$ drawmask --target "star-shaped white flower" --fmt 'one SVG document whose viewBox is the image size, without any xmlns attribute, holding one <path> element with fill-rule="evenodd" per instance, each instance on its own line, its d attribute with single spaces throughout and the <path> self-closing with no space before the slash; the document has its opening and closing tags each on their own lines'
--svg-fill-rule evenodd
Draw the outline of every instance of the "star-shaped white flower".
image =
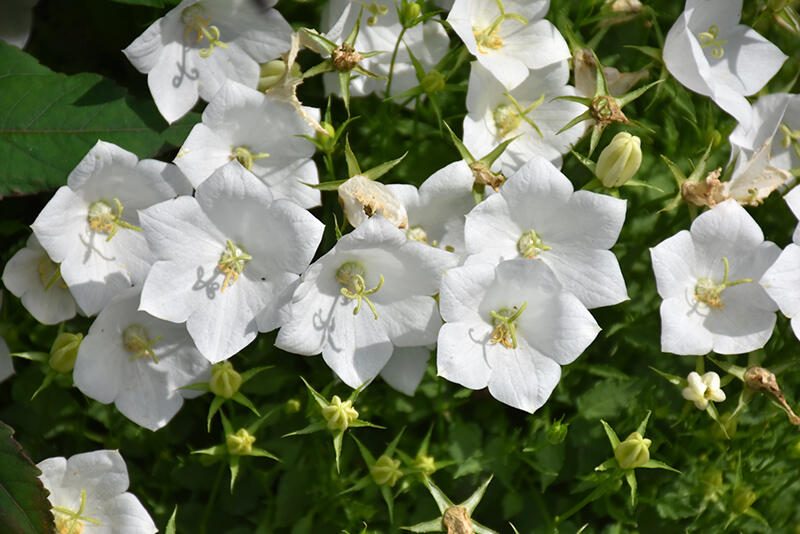
<svg viewBox="0 0 800 534">
<path fill-rule="evenodd" d="M 609 249 L 616 241 L 624 221 L 626 201 L 609 196 L 586 191 L 574 192 L 571 182 L 551 164 L 543 158 L 535 157 L 500 186 L 499 194 L 492 195 L 474 208 L 466 217 L 465 236 L 467 254 L 491 263 L 522 257 L 549 267 L 567 291 L 573 292 L 588 309 L 616 304 L 628 298 L 624 280 L 616 257 Z"/>
<path fill-rule="evenodd" d="M 356 22 L 362 12 L 359 32 L 354 45 L 355 50 L 366 52 L 382 52 L 359 62 L 359 66 L 385 79 L 356 76 L 351 81 L 350 89 L 353 96 L 364 96 L 371 93 L 384 94 L 391 65 L 393 52 L 402 28 L 397 11 L 400 2 L 390 1 L 330 0 L 323 11 L 321 27 L 326 33 L 327 38 L 339 45 Z M 449 39 L 441 24 L 434 21 L 428 21 L 406 29 L 394 60 L 391 90 L 391 95 L 397 95 L 419 84 L 409 54 L 409 49 L 426 71 L 432 69 L 448 51 Z M 326 74 L 325 79 L 326 91 L 338 94 L 340 90 L 338 79 L 335 74 Z"/>
<path fill-rule="evenodd" d="M 787 57 L 774 45 L 748 26 L 739 24 L 742 8 L 742 0 L 687 0 L 684 11 L 669 31 L 664 42 L 663 59 L 669 72 L 682 84 L 694 92 L 711 97 L 716 104 L 748 128 L 752 118 L 752 108 L 745 97 L 756 93 L 776 74 Z"/>
<path fill-rule="evenodd" d="M 133 286 L 141 285 L 153 260 L 152 255 L 139 227 L 139 210 L 175 196 L 191 193 L 191 186 L 175 165 L 153 160 L 138 160 L 136 155 L 110 143 L 98 141 L 68 177 L 67 185 L 59 188 L 32 225 L 34 233 L 52 261 L 60 265 L 61 276 L 73 295 L 80 309 L 88 315 L 95 315 L 116 295 Z"/>
<path fill-rule="evenodd" d="M 577 125 L 559 134 L 558 133 L 571 119 L 585 111 L 585 107 L 578 103 L 562 100 L 553 101 L 554 97 L 576 94 L 575 89 L 567 85 L 569 70 L 566 62 L 559 62 L 537 71 L 510 93 L 479 63 L 473 62 L 470 77 L 467 98 L 468 113 L 463 122 L 464 144 L 472 154 L 487 154 L 503 142 L 516 137 L 498 159 L 493 167 L 501 167 L 503 172 L 509 174 L 517 170 L 535 155 L 544 157 L 560 168 L 562 154 L 566 153 L 582 136 L 585 127 Z"/>
<path fill-rule="evenodd" d="M 114 403 L 119 411 L 136 424 L 154 431 L 166 425 L 181 408 L 184 398 L 192 398 L 202 393 L 198 391 L 178 389 L 192 383 L 208 381 L 210 365 L 195 347 L 184 325 L 161 320 L 138 310 L 140 294 L 134 289 L 115 298 L 97 317 L 80 345 L 73 372 L 74 384 L 86 395 L 102 403 Z"/>
<path fill-rule="evenodd" d="M 448 22 L 480 64 L 491 72 L 492 76 L 507 90 L 515 89 L 529 76 L 530 70 L 543 68 L 558 62 L 562 62 L 570 57 L 569 46 L 552 23 L 543 19 L 549 8 L 549 0 L 456 0 L 447 18 Z"/>
<path fill-rule="evenodd" d="M 472 171 L 464 160 L 452 163 L 437 171 L 422 183 L 419 188 L 406 184 L 391 184 L 387 186 L 398 198 L 405 207 L 408 217 L 408 226 L 406 233 L 409 238 L 461 255 L 465 253 L 464 236 L 464 228 L 465 216 L 475 205 L 473 190 L 475 179 Z"/>
<path fill-rule="evenodd" d="M 355 388 L 374 378 L 387 364 L 395 347 L 417 347 L 435 342 L 441 322 L 433 296 L 438 290 L 442 271 L 455 263 L 454 255 L 424 244 L 407 240 L 405 234 L 380 215 L 375 215 L 338 241 L 335 247 L 312 265 L 304 275 L 294 294 L 289 311 L 290 318 L 279 332 L 275 345 L 290 352 L 305 355 L 321 354 L 328 365 L 347 385 Z"/>
<path fill-rule="evenodd" d="M 769 165 L 785 171 L 800 167 L 800 95 L 783 93 L 775 93 L 760 97 L 753 105 L 753 122 L 749 125 L 738 124 L 729 137 L 732 148 L 731 161 L 735 158 L 737 167 L 744 161 L 754 156 L 764 144 L 768 144 Z"/>
<path fill-rule="evenodd" d="M 186 322 L 188 331 L 202 354 L 213 363 L 229 358 L 254 340 L 258 332 L 266 332 L 281 326 L 280 309 L 289 302 L 293 286 L 310 262 L 321 239 L 324 226 L 308 212 L 289 200 L 274 200 L 267 186 L 234 160 L 218 170 L 199 186 L 194 197 L 183 196 L 162 203 L 142 212 L 141 218 L 145 236 L 157 259 L 149 273 L 143 287 L 140 309 L 162 319 L 179 323 Z"/>
<path fill-rule="evenodd" d="M 2 275 L 3 283 L 10 292 L 21 299 L 23 305 L 36 320 L 44 324 L 53 325 L 72 318 L 77 313 L 75 300 L 61 277 L 59 265 L 53 262 L 39 243 L 35 235 L 31 234 L 24 248 L 20 250 L 7 262 Z"/>
<path fill-rule="evenodd" d="M 714 372 L 706 372 L 702 376 L 692 370 L 687 377 L 688 387 L 682 389 L 682 394 L 683 398 L 694 403 L 697 409 L 702 410 L 706 410 L 710 401 L 717 402 L 725 401 L 726 397 L 720 386 L 720 378 L 718 374 Z"/>
<path fill-rule="evenodd" d="M 313 136 L 316 132 L 296 111 L 290 104 L 278 101 L 260 92 L 233 81 L 228 81 L 213 98 L 203 112 L 203 121 L 193 127 L 174 161 L 196 188 L 217 169 L 235 158 L 268 186 L 276 198 L 287 198 L 308 209 L 320 205 L 320 192 L 306 185 L 319 183 L 317 169 L 312 159 L 315 149 L 313 144 L 300 136 Z M 304 108 L 318 120 L 320 112 L 313 108 Z"/>
<path fill-rule="evenodd" d="M 791 319 L 791 325 L 796 337 L 800 340 L 800 223 L 795 229 L 792 243 L 788 244 L 774 263 L 764 274 L 760 281 L 760 285 L 765 289 L 767 293 L 777 304 L 781 312 Z M 783 197 L 796 217 L 800 218 L 800 188 L 795 188 Z"/>
<path fill-rule="evenodd" d="M 661 340 L 661 351 L 687 355 L 703 355 L 712 351 L 722 354 L 738 354 L 762 348 L 771 335 L 776 321 L 775 311 L 778 307 L 757 282 L 780 254 L 780 250 L 774 243 L 766 241 L 757 223 L 735 200 L 729 199 L 697 217 L 692 224 L 690 231 L 683 230 L 650 249 L 658 292 L 663 299 L 660 309 L 662 323 Z"/>
<path fill-rule="evenodd" d="M 129 481 L 126 464 L 117 450 L 99 450 L 75 455 L 68 459 L 61 457 L 49 458 L 38 463 L 37 467 L 43 472 L 40 478 L 44 486 L 49 492 L 48 499 L 51 503 L 57 531 L 64 533 L 96 532 L 128 534 L 152 534 L 158 531 L 153 521 L 137 497 L 128 492 Z"/>
<path fill-rule="evenodd" d="M 588 311 L 573 294 L 565 290 L 549 269 L 541 263 L 516 258 L 497 265 L 477 262 L 449 270 L 443 275 L 440 296 L 441 315 L 446 322 L 439 332 L 437 362 L 439 376 L 471 389 L 489 388 L 491 395 L 506 404 L 532 413 L 544 404 L 560 379 L 561 367 L 575 360 L 594 339 L 600 329 Z"/>
<path fill-rule="evenodd" d="M 289 49 L 291 27 L 273 7 L 278 0 L 253 1 L 249 0 L 183 0 L 180 4 L 154 23 L 123 51 L 130 61 L 139 71 L 148 75 L 148 85 L 157 107 L 166 120 L 171 123 L 183 116 L 193 107 L 199 98 L 209 102 L 226 80 L 232 79 L 255 89 L 259 78 L 259 64 L 275 58 Z"/>
</svg>

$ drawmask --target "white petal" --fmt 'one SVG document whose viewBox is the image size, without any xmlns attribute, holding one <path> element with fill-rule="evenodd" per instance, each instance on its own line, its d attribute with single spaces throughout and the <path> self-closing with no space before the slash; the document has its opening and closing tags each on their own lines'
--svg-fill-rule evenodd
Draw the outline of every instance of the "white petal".
<svg viewBox="0 0 800 534">
<path fill-rule="evenodd" d="M 625 283 L 616 257 L 610 250 L 596 250 L 572 246 L 554 246 L 552 249 L 541 254 L 541 261 L 551 268 L 566 290 L 574 293 L 587 308 L 592 309 L 598 307 L 613 305 L 628 299 Z"/>
<path fill-rule="evenodd" d="M 172 41 L 165 43 L 158 60 L 148 74 L 147 81 L 151 94 L 160 113 L 170 123 L 174 122 L 187 113 L 195 104 L 199 97 L 198 83 L 199 73 L 198 68 L 195 64 L 196 60 L 190 60 L 187 56 L 193 52 L 181 42 Z"/>
<path fill-rule="evenodd" d="M 425 373 L 431 350 L 427 347 L 396 347 L 391 358 L 381 371 L 380 376 L 393 388 L 409 396 L 413 396 Z"/>
<path fill-rule="evenodd" d="M 66 469 L 63 481 L 63 486 L 85 489 L 87 493 L 87 497 L 91 496 L 98 500 L 121 494 L 128 488 L 129 482 L 127 470 L 124 460 L 117 450 L 100 450 L 73 455 L 67 460 Z"/>
<path fill-rule="evenodd" d="M 492 368 L 488 386 L 492 396 L 504 403 L 528 412 L 532 413 L 544 404 L 558 383 L 561 375 L 561 368 L 556 362 L 540 354 L 534 349 L 508 349 L 501 347 L 493 351 L 488 351 L 490 362 Z"/>
<path fill-rule="evenodd" d="M 110 499 L 104 503 L 104 510 L 109 516 L 114 518 L 113 534 L 155 534 L 158 530 L 153 521 L 140 501 L 132 494 L 127 492 Z"/>
<path fill-rule="evenodd" d="M 447 270 L 442 278 L 440 293 L 440 311 L 445 321 L 450 322 L 460 321 L 479 322 L 483 321 L 478 312 L 479 306 L 487 287 L 495 278 L 495 265 L 484 263 L 477 263 Z"/>
<path fill-rule="evenodd" d="M 763 233 L 758 225 L 748 213 L 735 200 L 731 199 L 717 205 L 712 209 L 698 216 L 691 225 L 691 232 L 695 247 L 698 268 L 710 273 L 719 269 L 722 257 L 726 257 L 730 260 L 752 250 L 764 241 Z"/>
<path fill-rule="evenodd" d="M 487 386 L 491 371 L 485 355 L 485 347 L 491 335 L 492 327 L 486 323 L 482 321 L 477 323 L 469 322 L 450 322 L 443 325 L 439 332 L 437 348 L 437 375 L 471 389 L 481 389 Z"/>
<path fill-rule="evenodd" d="M 767 293 L 778 305 L 782 313 L 792 319 L 800 315 L 800 246 L 793 244 L 789 244 L 770 268 L 764 274 L 759 283 L 765 289 Z"/>
<path fill-rule="evenodd" d="M 699 277 L 696 271 L 695 249 L 691 234 L 684 229 L 650 249 L 652 263 L 659 295 L 663 298 L 678 297 L 683 298 L 688 288 L 694 288 Z"/>
<path fill-rule="evenodd" d="M 709 313 L 708 308 L 690 300 L 686 297 L 667 297 L 662 303 L 660 307 L 661 325 L 661 351 L 684 355 L 704 355 L 710 352 L 714 347 L 714 337 L 704 325 L 705 315 Z"/>
</svg>

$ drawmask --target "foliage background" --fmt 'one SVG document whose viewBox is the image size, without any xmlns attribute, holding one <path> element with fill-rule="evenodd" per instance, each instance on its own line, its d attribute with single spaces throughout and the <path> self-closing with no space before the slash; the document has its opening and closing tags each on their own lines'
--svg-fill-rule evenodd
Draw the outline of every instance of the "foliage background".
<svg viewBox="0 0 800 534">
<path fill-rule="evenodd" d="M 712 141 L 711 165 L 725 165 L 729 156 L 727 137 L 736 124 L 706 98 L 690 93 L 670 79 L 624 110 L 656 132 L 631 129 L 643 139 L 644 161 L 637 177 L 665 191 L 626 188 L 621 194 L 628 199 L 627 221 L 615 250 L 632 300 L 593 313 L 604 331 L 577 362 L 565 368 L 561 383 L 543 409 L 531 416 L 495 401 L 484 391 L 473 392 L 436 378 L 433 359 L 417 395 L 409 399 L 377 380 L 358 399 L 360 417 L 387 428 L 350 430 L 376 455 L 404 428 L 399 447 L 412 456 L 430 428 L 432 455 L 455 462 L 432 477 L 455 502 L 467 497 L 491 473 L 495 476 L 474 518 L 500 532 L 511 532 L 510 520 L 520 532 L 574 532 L 587 523 L 586 532 L 714 532 L 726 529 L 745 532 L 800 532 L 800 434 L 767 399 L 757 395 L 743 411 L 732 440 L 725 440 L 707 415 L 686 406 L 678 390 L 649 367 L 682 376 L 695 368 L 695 359 L 660 353 L 658 305 L 648 248 L 689 225 L 692 217 L 685 206 L 671 212 L 658 212 L 675 195 L 674 181 L 658 155 L 665 154 L 687 173 Z M 273 365 L 243 387 L 262 413 L 275 410 L 257 434 L 257 444 L 282 459 L 246 458 L 234 492 L 229 492 L 227 468 L 189 454 L 223 440 L 218 418 L 208 434 L 204 426 L 210 395 L 189 401 L 168 426 L 154 433 L 132 424 L 113 408 L 86 398 L 63 375 L 33 400 L 29 398 L 44 378 L 42 365 L 17 359 L 17 374 L 0 386 L 0 419 L 16 429 L 16 438 L 34 461 L 103 448 L 119 448 L 127 461 L 132 487 L 162 530 L 176 503 L 178 532 L 282 533 L 387 531 L 436 517 L 435 503 L 417 479 L 408 476 L 395 487 L 394 525 L 376 486 L 342 495 L 368 471 L 353 441 L 345 435 L 341 475 L 336 475 L 329 433 L 281 438 L 319 415 L 299 379 L 301 375 L 324 394 L 348 395 L 347 387 L 334 384 L 322 358 L 300 358 L 273 348 L 274 334 L 264 335 L 232 360 L 238 370 Z M 0 43 L 0 265 L 24 245 L 31 223 L 74 166 L 99 137 L 143 156 L 171 161 L 202 107 L 169 129 L 151 102 L 145 79 L 120 52 L 175 1 L 41 0 L 34 10 L 33 34 L 24 54 Z M 373 97 L 354 100 L 350 141 L 364 168 L 410 153 L 385 181 L 417 184 L 458 156 L 425 101 L 410 111 Z M 639 504 L 632 509 L 626 486 L 594 500 L 568 518 L 556 521 L 600 484 L 594 467 L 613 455 L 599 420 L 607 420 L 624 439 L 649 411 L 653 411 L 646 436 L 652 439 L 651 455 L 682 472 L 639 470 Z M 682 9 L 679 1 L 650 1 L 644 14 L 611 28 L 593 43 L 602 63 L 627 71 L 648 67 L 651 81 L 663 74 L 661 64 L 627 45 L 656 47 Z M 58 331 L 86 332 L 91 320 L 79 318 L 57 327 L 40 326 L 7 291 L 0 314 L 0 334 L 14 351 L 47 350 Z M 798 91 L 800 40 L 771 20 L 766 1 L 748 1 L 742 19 L 782 49 L 791 58 L 763 92 Z M 552 0 L 548 19 L 586 43 L 596 37 L 604 19 L 603 2 Z M 782 247 L 789 243 L 796 221 L 780 197 L 776 194 L 751 212 L 770 239 Z M 779 317 L 775 334 L 759 356 L 767 367 L 798 361 L 798 344 L 785 317 Z M 446 122 L 460 131 L 469 68 L 465 63 L 438 98 Z M 323 2 L 281 1 L 277 7 L 294 27 L 317 27 Z M 328 226 L 322 251 L 333 244 L 332 215 L 338 210 L 334 194 L 326 193 L 324 208 L 314 211 Z M 792 405 L 800 392 L 800 369 L 792 367 L 779 377 L 785 394 Z M 326 106 L 321 81 L 314 79 L 302 86 L 300 96 L 306 105 Z M 567 155 L 562 170 L 579 188 L 591 177 L 574 157 Z M 746 486 L 758 497 L 752 506 L 764 520 L 740 513 L 733 500 Z M 563 443 L 550 444 L 546 431 L 561 418 L 570 428 Z M 239 405 L 227 411 L 235 427 L 248 425 L 255 417 Z M 719 411 L 733 411 L 742 385 L 736 380 L 724 388 L 728 398 Z M 333 99 L 333 117 L 338 124 L 346 116 L 340 101 Z M 317 61 L 305 52 L 299 60 L 305 69 Z M 345 174 L 342 152 L 335 159 L 336 171 Z M 292 414 L 288 400 L 299 400 L 303 409 Z M 323 181 L 344 176 L 326 176 L 322 159 L 318 161 Z M 746 355 L 726 359 L 745 366 Z M 575 149 L 585 154 L 589 143 L 585 139 Z M 600 149 L 617 130 L 605 132 Z M 7 76 L 25 71 L 37 76 Z"/>
</svg>

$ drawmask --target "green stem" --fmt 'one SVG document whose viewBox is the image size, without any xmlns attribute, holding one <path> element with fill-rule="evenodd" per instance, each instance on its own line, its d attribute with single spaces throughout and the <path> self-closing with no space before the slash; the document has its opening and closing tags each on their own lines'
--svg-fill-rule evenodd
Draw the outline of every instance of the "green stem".
<svg viewBox="0 0 800 534">
<path fill-rule="evenodd" d="M 213 507 L 224 472 L 225 465 L 221 462 L 214 482 L 210 496 L 203 513 L 199 531 L 200 534 L 206 534 L 206 530 L 212 511 Z"/>
<path fill-rule="evenodd" d="M 391 97 L 391 87 L 393 79 L 393 72 L 399 47 L 407 28 L 403 27 L 398 37 L 393 50 L 387 82 L 386 95 L 387 99 Z"/>
</svg>

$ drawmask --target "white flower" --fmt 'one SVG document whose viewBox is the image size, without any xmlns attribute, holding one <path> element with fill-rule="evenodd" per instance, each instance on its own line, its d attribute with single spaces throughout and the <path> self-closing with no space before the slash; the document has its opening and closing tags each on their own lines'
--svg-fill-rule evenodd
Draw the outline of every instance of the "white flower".
<svg viewBox="0 0 800 534">
<path fill-rule="evenodd" d="M 139 228 L 139 210 L 180 194 L 189 194 L 192 188 L 182 173 L 173 165 L 154 160 L 139 160 L 134 154 L 110 143 L 98 141 L 68 177 L 67 186 L 60 187 L 32 225 L 34 233 L 54 263 L 60 263 L 61 276 L 71 291 L 79 307 L 88 315 L 97 314 L 113 296 L 142 283 L 152 262 L 152 255 Z"/>
<path fill-rule="evenodd" d="M 287 198 L 308 209 L 320 205 L 320 192 L 303 183 L 318 184 L 317 168 L 311 158 L 316 148 L 301 135 L 313 136 L 316 132 L 296 111 L 292 105 L 278 101 L 258 91 L 229 80 L 213 98 L 203 112 L 203 122 L 194 126 L 175 159 L 176 164 L 186 175 L 196 188 L 217 169 L 235 158 L 268 186 L 276 198 Z M 320 112 L 312 108 L 305 108 L 318 120 Z"/>
<path fill-rule="evenodd" d="M 330 0 L 323 11 L 321 27 L 327 33 L 326 37 L 337 44 L 342 42 L 362 11 L 360 28 L 354 47 L 356 51 L 365 52 L 377 51 L 382 53 L 362 60 L 358 65 L 378 76 L 388 77 L 394 49 L 402 29 L 397 12 L 399 2 L 391 1 Z M 432 69 L 447 52 L 449 43 L 446 31 L 436 21 L 428 21 L 407 29 L 397 50 L 392 77 L 391 95 L 397 95 L 419 84 L 409 54 L 409 48 L 426 71 Z M 351 96 L 363 96 L 371 93 L 382 94 L 386 91 L 387 80 L 358 75 L 353 77 L 350 87 Z M 326 91 L 338 94 L 340 89 L 336 73 L 325 75 Z"/>
<path fill-rule="evenodd" d="M 158 530 L 147 512 L 136 496 L 128 492 L 129 481 L 126 464 L 117 450 L 99 450 L 75 455 L 67 459 L 60 457 L 49 458 L 38 463 L 37 467 L 43 472 L 40 478 L 44 486 L 49 492 L 48 500 L 51 504 L 57 532 L 76 534 L 112 533 L 117 534 L 153 534 Z"/>
<path fill-rule="evenodd" d="M 21 49 L 25 47 L 30 36 L 32 21 L 32 9 L 39 0 L 17 0 L 13 2 L 0 2 L 0 40 L 17 47 Z"/>
<path fill-rule="evenodd" d="M 390 189 L 385 185 L 360 174 L 351 177 L 339 186 L 337 190 L 340 205 L 348 221 L 355 229 L 373 215 L 380 214 L 399 228 L 405 229 L 409 223 L 405 207 Z"/>
<path fill-rule="evenodd" d="M 683 230 L 650 249 L 658 292 L 663 299 L 660 309 L 662 323 L 661 342 L 662 351 L 678 354 L 703 355 L 713 351 L 722 354 L 739 354 L 762 348 L 771 335 L 776 319 L 774 312 L 777 306 L 757 282 L 781 252 L 774 243 L 766 241 L 759 226 L 735 200 L 729 199 L 697 217 L 692 224 L 690 231 Z"/>
<path fill-rule="evenodd" d="M 756 93 L 776 74 L 787 57 L 780 50 L 751 28 L 740 24 L 742 0 L 687 0 L 684 11 L 669 31 L 664 44 L 663 59 L 669 72 L 682 84 L 693 91 L 709 97 L 726 112 L 748 127 L 752 119 L 751 106 L 745 97 Z"/>
<path fill-rule="evenodd" d="M 720 387 L 720 378 L 718 374 L 714 372 L 707 372 L 701 376 L 696 372 L 692 371 L 687 377 L 688 386 L 682 390 L 682 394 L 683 398 L 693 402 L 698 410 L 702 410 L 706 409 L 710 401 L 717 402 L 723 402 L 727 397 Z"/>
<path fill-rule="evenodd" d="M 466 217 L 465 238 L 467 253 L 487 262 L 494 263 L 520 257 L 532 259 L 531 263 L 543 263 L 549 267 L 567 291 L 573 292 L 588 309 L 616 304 L 628 298 L 623 277 L 615 256 L 609 249 L 616 241 L 624 221 L 626 201 L 586 191 L 574 192 L 571 182 L 545 159 L 535 157 L 502 185 L 499 193 L 491 196 L 475 207 Z"/>
<path fill-rule="evenodd" d="M 422 183 L 419 189 L 409 184 L 391 184 L 387 186 L 400 200 L 408 213 L 408 228 L 405 233 L 411 239 L 454 252 L 460 255 L 465 253 L 464 234 L 465 215 L 475 206 L 473 192 L 474 174 L 465 161 L 461 160 L 452 163 L 437 171 Z"/>
<path fill-rule="evenodd" d="M 253 1 L 249 0 L 185 0 L 152 25 L 123 51 L 130 61 L 139 71 L 148 75 L 148 85 L 157 107 L 166 120 L 171 123 L 181 117 L 193 107 L 199 98 L 209 101 L 221 87 L 227 78 L 255 88 L 259 78 L 259 64 L 275 58 L 289 49 L 291 27 L 276 10 L 271 8 L 278 0 Z"/>
<path fill-rule="evenodd" d="M 752 157 L 764 144 L 768 144 L 769 164 L 785 171 L 800 167 L 800 95 L 783 93 L 764 95 L 753 104 L 753 122 L 748 126 L 739 123 L 728 138 L 732 146 L 731 159 L 736 158 L 737 168 L 745 160 Z"/>
<path fill-rule="evenodd" d="M 437 357 L 438 375 L 471 389 L 488 387 L 491 394 L 500 401 L 531 413 L 543 405 L 560 379 L 560 366 L 574 361 L 592 341 L 600 329 L 588 311 L 573 294 L 566 291 L 547 267 L 539 262 L 515 259 L 497 265 L 475 263 L 448 270 L 443 276 L 440 294 L 440 305 L 442 316 L 446 322 L 439 332 Z"/>
<path fill-rule="evenodd" d="M 570 52 L 567 43 L 552 23 L 542 19 L 549 7 L 549 0 L 456 0 L 447 18 L 448 22 L 480 64 L 491 72 L 492 76 L 507 90 L 515 89 L 527 78 L 531 69 L 539 69 L 570 58 Z M 531 97 L 537 98 L 538 94 Z"/>
<path fill-rule="evenodd" d="M 516 137 L 492 167 L 502 167 L 502 171 L 509 174 L 517 170 L 536 154 L 551 161 L 557 167 L 561 167 L 561 155 L 567 152 L 582 136 L 584 129 L 583 125 L 576 125 L 560 134 L 556 133 L 572 119 L 585 111 L 585 107 L 578 103 L 562 100 L 552 101 L 556 96 L 575 95 L 575 89 L 567 85 L 569 70 L 566 62 L 560 62 L 537 71 L 513 91 L 507 92 L 480 63 L 472 62 L 467 98 L 468 115 L 463 119 L 464 143 L 472 154 L 487 154 L 504 141 Z"/>
<path fill-rule="evenodd" d="M 738 161 L 731 180 L 723 184 L 722 195 L 726 198 L 733 198 L 742 205 L 758 206 L 775 190 L 792 179 L 792 175 L 788 172 L 770 164 L 770 139 L 749 158 L 745 158 L 744 151 L 740 154 L 744 161 Z"/>
<path fill-rule="evenodd" d="M 194 197 L 184 196 L 161 203 L 141 213 L 142 228 L 157 260 L 149 273 L 143 287 L 140 309 L 162 319 L 179 323 L 186 322 L 188 331 L 201 353 L 212 363 L 227 359 L 254 340 L 258 331 L 266 332 L 281 326 L 280 310 L 290 299 L 293 286 L 310 262 L 322 237 L 323 225 L 308 212 L 292 202 L 284 199 L 275 200 L 267 187 L 235 160 L 219 169 L 199 186 Z"/>
<path fill-rule="evenodd" d="M 395 347 L 417 347 L 435 342 L 441 323 L 433 295 L 437 292 L 442 271 L 456 262 L 453 255 L 423 244 L 407 240 L 404 233 L 380 215 L 375 215 L 338 241 L 335 247 L 312 265 L 304 275 L 294 294 L 289 311 L 290 318 L 280 330 L 276 342 L 277 347 L 297 354 L 312 355 L 321 353 L 328 366 L 348 385 L 355 388 L 374 378 L 387 364 Z"/>
<path fill-rule="evenodd" d="M 791 325 L 796 337 L 800 340 L 800 224 L 795 229 L 792 243 L 788 244 L 774 263 L 764 274 L 760 281 L 761 285 L 767 293 L 777 304 L 781 312 L 791 320 Z M 800 218 L 800 188 L 793 188 L 784 198 L 795 216 Z"/>
<path fill-rule="evenodd" d="M 184 325 L 163 321 L 137 309 L 139 305 L 139 291 L 133 290 L 115 298 L 100 312 L 80 345 L 73 373 L 74 384 L 87 396 L 105 404 L 113 402 L 121 413 L 137 424 L 154 431 L 166 425 L 183 405 L 183 399 L 197 396 L 202 392 L 178 389 L 184 386 L 209 379 L 210 364 L 198 351 L 189 336 Z"/>
<path fill-rule="evenodd" d="M 9 291 L 21 299 L 23 305 L 37 321 L 49 325 L 56 324 L 74 317 L 76 313 L 76 305 L 75 300 L 61 277 L 59 265 L 53 262 L 39 243 L 35 235 L 31 234 L 24 248 L 18 251 L 7 263 L 3 271 L 2 278 L 4 284 Z"/>
<path fill-rule="evenodd" d="M 386 383 L 396 390 L 409 396 L 413 396 L 425 373 L 432 348 L 428 346 L 421 346 L 417 347 L 395 347 L 391 357 L 380 372 L 380 375 Z"/>
</svg>

